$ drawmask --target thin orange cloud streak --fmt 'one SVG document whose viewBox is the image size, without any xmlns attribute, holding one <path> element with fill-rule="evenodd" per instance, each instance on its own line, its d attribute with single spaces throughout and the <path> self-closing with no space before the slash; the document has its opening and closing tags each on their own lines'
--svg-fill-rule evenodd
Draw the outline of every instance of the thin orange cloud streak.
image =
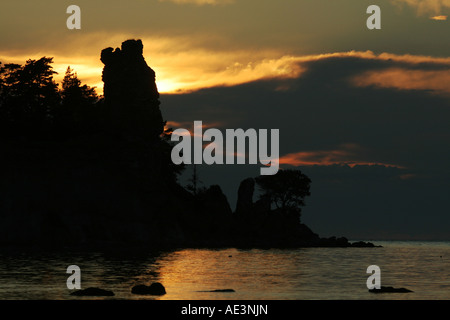
<svg viewBox="0 0 450 320">
<path fill-rule="evenodd" d="M 166 125 L 166 129 L 171 128 L 175 128 L 173 129 L 180 128 L 185 128 L 189 125 L 190 126 L 192 126 L 192 123 L 190 122 L 183 122 L 171 121 L 167 121 Z"/>
<path fill-rule="evenodd" d="M 430 17 L 431 20 L 442 21 L 443 21 L 447 20 L 447 16 L 445 15 L 440 15 L 436 16 Z"/>
<path fill-rule="evenodd" d="M 280 158 L 280 165 L 284 164 L 296 166 L 310 166 L 319 165 L 323 166 L 338 165 L 347 165 L 351 167 L 359 165 L 380 165 L 388 167 L 404 168 L 398 165 L 380 162 L 369 161 L 351 160 L 356 158 L 356 155 L 350 150 L 358 147 L 354 146 L 346 150 L 344 145 L 344 149 L 311 151 L 302 151 L 285 155 Z"/>
<path fill-rule="evenodd" d="M 353 83 L 358 86 L 374 86 L 384 88 L 393 88 L 401 90 L 428 90 L 436 94 L 446 95 L 450 95 L 450 69 L 444 70 L 410 70 L 399 68 L 390 68 L 383 70 L 366 72 L 354 78 Z"/>
<path fill-rule="evenodd" d="M 416 8 L 418 14 L 421 15 L 426 13 L 430 13 L 439 14 L 442 10 L 450 8 L 450 0 L 389 0 L 393 3 L 400 6 L 405 4 L 410 6 Z"/>
<path fill-rule="evenodd" d="M 168 128 L 175 128 L 173 129 L 182 128 L 187 129 L 191 131 L 192 131 L 193 126 L 193 122 L 188 122 L 184 121 L 184 122 L 171 121 L 167 121 L 166 126 Z M 213 122 L 203 123 L 202 121 L 202 129 L 215 128 L 225 127 L 225 123 L 221 122 Z"/>
</svg>

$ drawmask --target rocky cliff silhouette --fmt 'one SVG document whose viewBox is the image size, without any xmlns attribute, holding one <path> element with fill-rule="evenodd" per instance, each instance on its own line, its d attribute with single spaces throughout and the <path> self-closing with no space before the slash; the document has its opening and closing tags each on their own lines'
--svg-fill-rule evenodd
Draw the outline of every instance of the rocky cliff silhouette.
<svg viewBox="0 0 450 320">
<path fill-rule="evenodd" d="M 143 56 L 143 45 L 141 40 L 128 40 L 122 43 L 121 49 L 105 48 L 101 53 L 101 60 L 105 65 L 103 70 L 102 79 L 104 83 L 104 102 L 111 115 L 111 121 L 118 129 L 127 130 L 136 130 L 137 134 L 148 139 L 156 137 L 163 133 L 164 124 L 160 109 L 159 95 L 155 81 L 155 72 L 147 64 Z"/>
<path fill-rule="evenodd" d="M 3 135 L 0 140 L 2 151 L 0 173 L 0 245 L 28 245 L 43 246 L 84 245 L 89 246 L 118 244 L 151 246 L 159 248 L 172 247 L 236 247 L 336 246 L 350 246 L 346 238 L 322 239 L 299 221 L 284 221 L 271 214 L 270 206 L 263 199 L 253 204 L 254 181 L 251 177 L 240 185 L 237 211 L 233 213 L 225 196 L 219 186 L 212 186 L 195 195 L 187 191 L 177 183 L 177 176 L 183 168 L 173 164 L 170 158 L 171 146 L 164 134 L 164 123 L 160 108 L 159 94 L 155 82 L 155 73 L 147 64 L 143 56 L 143 46 L 141 40 L 126 40 L 119 49 L 107 48 L 100 53 L 103 64 L 104 98 L 95 105 L 96 113 L 88 114 L 89 129 L 66 133 L 64 122 L 58 123 L 58 117 L 51 118 L 55 123 L 40 137 Z"/>
</svg>

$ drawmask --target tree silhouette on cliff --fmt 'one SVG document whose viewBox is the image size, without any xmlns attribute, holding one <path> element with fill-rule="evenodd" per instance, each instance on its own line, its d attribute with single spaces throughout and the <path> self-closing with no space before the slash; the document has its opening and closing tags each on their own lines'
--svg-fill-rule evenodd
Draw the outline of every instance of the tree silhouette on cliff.
<svg viewBox="0 0 450 320">
<path fill-rule="evenodd" d="M 37 60 L 27 60 L 25 65 L 11 64 L 5 64 L 0 70 L 1 87 L 0 96 L 0 120 L 2 127 L 2 134 L 14 136 L 41 137 L 49 131 L 53 121 L 55 110 L 59 107 L 61 99 L 58 90 L 58 86 L 52 77 L 56 73 L 51 66 L 54 58 L 43 57 Z"/>
<path fill-rule="evenodd" d="M 305 205 L 304 198 L 310 195 L 310 187 L 311 181 L 309 177 L 308 177 L 299 170 L 286 169 L 284 170 L 280 170 L 274 175 L 259 176 L 255 179 L 263 193 L 260 198 L 269 199 L 270 203 L 275 206 L 277 210 L 284 214 L 289 214 L 300 218 L 301 208 Z"/>
<path fill-rule="evenodd" d="M 90 87 L 82 84 L 78 77 L 76 72 L 69 66 L 61 83 L 62 87 L 59 92 L 61 97 L 61 103 L 59 107 L 55 112 L 54 124 L 59 132 L 65 131 L 72 136 L 74 135 L 81 134 L 92 133 L 99 129 L 101 116 L 100 108 L 97 104 L 99 97 L 96 92 L 94 87 Z"/>
</svg>

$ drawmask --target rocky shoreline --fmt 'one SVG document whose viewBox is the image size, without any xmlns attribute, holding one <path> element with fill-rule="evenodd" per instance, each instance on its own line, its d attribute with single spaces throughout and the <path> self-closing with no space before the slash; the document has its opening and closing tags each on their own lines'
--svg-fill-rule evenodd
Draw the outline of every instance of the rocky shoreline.
<svg viewBox="0 0 450 320">
<path fill-rule="evenodd" d="M 45 135 L 33 132 L 30 136 L 0 136 L 3 165 L 0 169 L 0 246 L 36 246 L 44 248 L 75 246 L 93 247 L 104 244 L 157 248 L 219 248 L 223 247 L 266 248 L 323 247 L 374 247 L 373 244 L 363 242 L 351 243 L 344 237 L 321 238 L 300 221 L 303 198 L 294 206 L 276 209 L 268 196 L 253 202 L 255 183 L 263 183 L 262 177 L 244 179 L 239 186 L 237 206 L 232 210 L 226 197 L 218 184 L 199 190 L 189 191 L 178 183 L 177 177 L 184 167 L 174 165 L 170 158 L 171 146 L 167 139 L 168 134 L 160 109 L 159 95 L 155 81 L 155 73 L 147 64 L 143 56 L 143 43 L 139 40 L 126 40 L 119 49 L 107 48 L 100 53 L 103 64 L 104 98 L 89 107 L 97 112 L 85 114 L 90 130 L 66 131 L 65 120 L 55 120 L 42 129 Z M 297 171 L 295 176 L 304 188 L 302 198 L 309 195 L 309 178 Z"/>
</svg>

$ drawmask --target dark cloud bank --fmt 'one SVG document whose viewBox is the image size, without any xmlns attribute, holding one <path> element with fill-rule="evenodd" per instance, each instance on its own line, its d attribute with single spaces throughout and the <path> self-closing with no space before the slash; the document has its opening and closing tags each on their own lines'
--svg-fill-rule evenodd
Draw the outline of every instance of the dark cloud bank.
<svg viewBox="0 0 450 320">
<path fill-rule="evenodd" d="M 396 61 L 348 57 L 325 59 L 304 64 L 308 70 L 297 79 L 268 79 L 230 87 L 217 87 L 179 95 L 163 95 L 161 107 L 165 120 L 191 124 L 195 120 L 202 120 L 205 125 L 211 124 L 220 129 L 231 128 L 280 129 L 280 156 L 305 151 L 313 153 L 329 150 L 339 150 L 351 145 L 354 151 L 344 154 L 352 163 L 378 163 L 379 165 L 357 165 L 350 168 L 344 161 L 340 164 L 324 165 L 318 157 L 318 165 L 298 167 L 312 179 L 312 195 L 303 211 L 303 221 L 322 236 L 343 235 L 353 239 L 417 239 L 450 240 L 448 197 L 450 193 L 450 149 L 450 129 L 448 122 L 450 115 L 450 104 L 448 96 L 441 96 L 425 90 L 403 90 L 372 87 L 354 87 L 351 78 L 366 71 L 374 71 L 392 67 L 427 70 L 448 70 L 448 66 L 433 63 L 412 64 Z M 239 182 L 246 177 L 259 175 L 259 166 L 239 165 L 202 165 L 199 169 L 201 179 L 205 185 L 220 184 L 229 198 L 234 209 Z"/>
</svg>

